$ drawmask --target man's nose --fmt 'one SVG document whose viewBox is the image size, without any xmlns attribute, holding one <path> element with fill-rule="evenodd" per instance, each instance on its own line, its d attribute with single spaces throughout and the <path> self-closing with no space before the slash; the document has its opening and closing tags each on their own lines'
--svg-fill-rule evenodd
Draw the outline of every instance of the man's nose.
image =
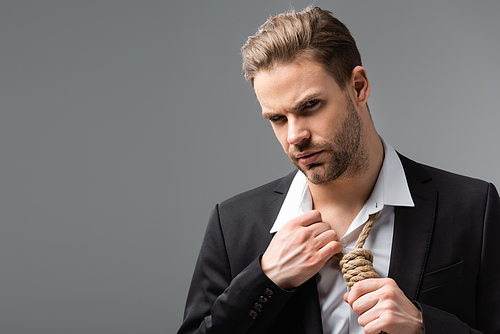
<svg viewBox="0 0 500 334">
<path fill-rule="evenodd" d="M 288 132 L 287 141 L 289 145 L 297 145 L 299 144 L 310 137 L 310 133 L 304 123 L 299 120 L 292 118 L 291 117 L 288 121 Z"/>
</svg>

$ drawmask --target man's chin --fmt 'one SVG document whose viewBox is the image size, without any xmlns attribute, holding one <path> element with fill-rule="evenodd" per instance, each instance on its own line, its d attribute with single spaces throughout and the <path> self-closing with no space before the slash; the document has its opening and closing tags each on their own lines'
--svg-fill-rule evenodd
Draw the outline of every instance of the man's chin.
<svg viewBox="0 0 500 334">
<path fill-rule="evenodd" d="M 307 168 L 301 168 L 301 170 L 309 181 L 314 184 L 320 184 L 325 183 L 331 181 L 331 180 L 325 173 L 324 166 L 320 164 L 314 164 L 307 166 Z"/>
<path fill-rule="evenodd" d="M 309 182 L 316 185 L 323 184 L 334 181 L 338 180 L 342 175 L 345 175 L 345 171 L 339 171 L 327 170 L 327 166 L 323 164 L 314 164 L 316 165 L 311 165 L 304 169 L 303 166 L 297 166 L 303 173 L 305 175 Z"/>
</svg>

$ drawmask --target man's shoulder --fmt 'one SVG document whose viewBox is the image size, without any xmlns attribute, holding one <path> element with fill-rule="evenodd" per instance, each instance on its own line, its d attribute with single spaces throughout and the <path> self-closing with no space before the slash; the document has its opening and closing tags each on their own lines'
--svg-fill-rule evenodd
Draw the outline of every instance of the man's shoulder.
<svg viewBox="0 0 500 334">
<path fill-rule="evenodd" d="M 491 184 L 486 181 L 439 168 L 414 161 L 400 154 L 399 156 L 408 179 L 417 179 L 423 183 L 432 183 L 436 189 L 460 193 L 466 190 L 469 192 L 476 192 L 474 191 L 484 192 Z"/>
<path fill-rule="evenodd" d="M 222 202 L 221 201 L 221 206 L 241 205 L 241 203 L 264 202 L 268 202 L 276 197 L 280 197 L 284 194 L 286 194 L 291 183 L 297 171 L 296 169 L 288 174 L 282 177 L 249 190 L 243 192 L 229 198 Z"/>
</svg>

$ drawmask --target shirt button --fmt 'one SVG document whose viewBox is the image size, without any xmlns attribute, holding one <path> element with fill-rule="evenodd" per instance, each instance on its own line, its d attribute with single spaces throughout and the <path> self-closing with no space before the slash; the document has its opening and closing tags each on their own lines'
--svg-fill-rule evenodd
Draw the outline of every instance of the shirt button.
<svg viewBox="0 0 500 334">
<path fill-rule="evenodd" d="M 343 239 L 340 239 L 340 242 L 343 247 L 346 247 L 347 245 L 347 241 L 346 243 L 345 239 L 341 238 Z"/>
</svg>

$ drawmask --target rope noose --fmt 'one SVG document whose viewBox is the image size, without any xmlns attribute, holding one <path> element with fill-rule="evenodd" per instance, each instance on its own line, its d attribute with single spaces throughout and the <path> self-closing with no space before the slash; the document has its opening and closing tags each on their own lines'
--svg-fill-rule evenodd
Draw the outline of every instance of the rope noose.
<svg viewBox="0 0 500 334">
<path fill-rule="evenodd" d="M 373 266 L 373 255 L 370 250 L 362 248 L 369 234 L 376 219 L 380 212 L 377 213 L 369 215 L 369 218 L 365 224 L 355 245 L 355 249 L 347 254 L 343 254 L 343 252 L 335 254 L 334 257 L 339 261 L 339 265 L 342 271 L 344 280 L 345 280 L 350 290 L 354 284 L 365 279 L 372 278 L 379 278 L 379 276 L 376 272 Z M 378 334 L 388 334 L 383 331 Z"/>
<path fill-rule="evenodd" d="M 357 282 L 370 278 L 378 278 L 378 275 L 373 267 L 373 256 L 370 250 L 362 248 L 366 240 L 379 213 L 379 212 L 369 215 L 369 218 L 365 224 L 361 233 L 355 245 L 355 249 L 347 254 L 341 252 L 334 255 L 335 258 L 339 261 L 339 265 L 342 271 L 344 279 L 350 289 Z"/>
</svg>

